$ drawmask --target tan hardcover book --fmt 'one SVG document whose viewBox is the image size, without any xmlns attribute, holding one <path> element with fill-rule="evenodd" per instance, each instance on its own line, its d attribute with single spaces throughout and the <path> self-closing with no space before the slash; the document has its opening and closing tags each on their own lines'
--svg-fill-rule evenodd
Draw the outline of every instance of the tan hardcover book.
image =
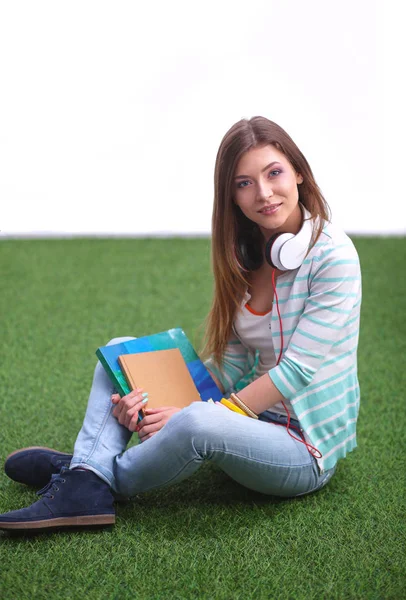
<svg viewBox="0 0 406 600">
<path fill-rule="evenodd" d="M 146 408 L 155 408 L 165 406 L 174 406 L 183 408 L 195 401 L 201 401 L 200 396 L 180 351 L 178 348 L 172 349 L 121 355 L 118 359 L 121 368 L 128 384 L 131 389 L 140 388 L 147 392 L 149 397 Z"/>
</svg>

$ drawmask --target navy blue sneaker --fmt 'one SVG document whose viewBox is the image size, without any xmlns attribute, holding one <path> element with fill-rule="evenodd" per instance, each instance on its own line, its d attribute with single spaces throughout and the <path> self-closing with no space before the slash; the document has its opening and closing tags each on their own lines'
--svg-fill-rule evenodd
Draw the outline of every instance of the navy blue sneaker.
<svg viewBox="0 0 406 600">
<path fill-rule="evenodd" d="M 5 473 L 11 479 L 17 482 L 32 486 L 37 488 L 41 488 L 47 484 L 53 474 L 58 474 L 63 466 L 69 467 L 72 458 L 71 454 L 64 453 L 45 447 L 34 446 L 20 449 L 13 452 L 7 457 L 4 466 Z"/>
<path fill-rule="evenodd" d="M 84 470 L 71 470 L 63 466 L 60 473 L 52 475 L 50 482 L 41 490 L 37 494 L 42 496 L 38 501 L 26 508 L 13 511 L 0 515 L 0 529 L 10 530 L 31 531 L 47 530 L 55 528 L 99 526 L 111 525 L 115 523 L 115 513 L 113 505 L 113 496 L 108 485 L 93 472 Z"/>
</svg>

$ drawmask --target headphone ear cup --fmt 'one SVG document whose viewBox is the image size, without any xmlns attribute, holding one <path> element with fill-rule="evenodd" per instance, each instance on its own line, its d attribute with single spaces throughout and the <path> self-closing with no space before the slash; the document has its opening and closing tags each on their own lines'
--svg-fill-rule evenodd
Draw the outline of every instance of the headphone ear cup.
<svg viewBox="0 0 406 600">
<path fill-rule="evenodd" d="M 238 245 L 239 257 L 244 268 L 249 271 L 253 271 L 258 269 L 262 265 L 263 261 L 263 256 L 258 250 L 253 240 L 245 239 L 244 237 L 240 237 L 238 241 Z"/>
<path fill-rule="evenodd" d="M 273 244 L 277 238 L 281 235 L 283 235 L 281 233 L 277 233 L 272 236 L 271 237 L 268 241 L 265 248 L 265 258 L 269 265 L 274 268 L 277 269 L 276 265 L 272 262 L 272 248 Z"/>
<path fill-rule="evenodd" d="M 282 255 L 286 246 L 288 242 L 296 237 L 293 233 L 278 233 L 271 237 L 267 244 L 266 248 L 268 249 L 267 258 L 268 262 L 272 267 L 282 271 L 292 270 L 296 266 L 290 266 L 288 261 L 282 259 Z"/>
<path fill-rule="evenodd" d="M 303 217 L 301 228 L 297 234 L 289 233 L 278 233 L 273 235 L 268 241 L 265 248 L 265 257 L 267 261 L 272 267 L 282 271 L 288 271 L 297 269 L 302 265 L 306 255 L 310 246 L 313 230 L 313 219 L 311 214 L 301 202 L 299 202 Z M 318 218 L 315 226 L 318 226 Z"/>
</svg>

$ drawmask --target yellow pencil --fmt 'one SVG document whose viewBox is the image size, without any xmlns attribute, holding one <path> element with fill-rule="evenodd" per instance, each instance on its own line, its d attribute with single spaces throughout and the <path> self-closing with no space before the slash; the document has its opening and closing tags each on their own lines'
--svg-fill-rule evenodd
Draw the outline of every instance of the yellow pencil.
<svg viewBox="0 0 406 600">
<path fill-rule="evenodd" d="M 222 404 L 231 410 L 237 413 L 241 414 L 245 416 L 248 416 L 247 413 L 237 406 L 232 402 L 229 400 L 225 398 L 222 398 L 220 402 Z"/>
</svg>

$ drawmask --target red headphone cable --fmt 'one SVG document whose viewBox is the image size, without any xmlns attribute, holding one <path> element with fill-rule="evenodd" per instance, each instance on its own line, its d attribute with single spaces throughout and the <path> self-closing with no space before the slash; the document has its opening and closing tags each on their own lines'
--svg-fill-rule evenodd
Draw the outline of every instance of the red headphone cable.
<svg viewBox="0 0 406 600">
<path fill-rule="evenodd" d="M 283 406 L 287 414 L 288 421 L 286 427 L 287 431 L 292 438 L 301 443 L 305 444 L 305 445 L 309 452 L 311 454 L 316 458 L 322 458 L 322 454 L 317 448 L 306 442 L 306 441 L 302 433 L 298 434 L 302 436 L 302 440 L 292 434 L 290 430 L 290 421 L 291 417 L 289 412 L 283 400 L 281 400 Z M 277 290 L 276 292 L 275 275 L 276 269 L 273 269 L 272 274 L 272 282 L 279 320 L 281 337 L 281 346 L 279 356 L 276 365 L 280 362 L 283 350 L 283 337 L 282 322 L 280 313 L 279 308 Z M 296 432 L 296 427 L 292 426 L 295 430 Z"/>
</svg>

